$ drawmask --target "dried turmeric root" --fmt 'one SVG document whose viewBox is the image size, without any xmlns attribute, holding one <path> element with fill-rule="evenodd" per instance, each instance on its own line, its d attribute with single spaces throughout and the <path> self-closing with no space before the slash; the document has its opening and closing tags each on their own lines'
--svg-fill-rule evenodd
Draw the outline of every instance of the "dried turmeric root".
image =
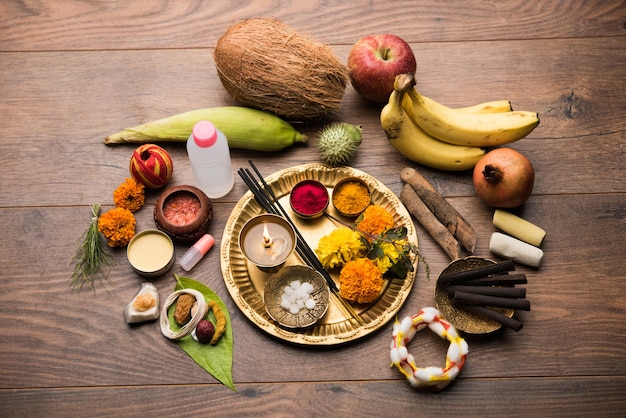
<svg viewBox="0 0 626 418">
<path fill-rule="evenodd" d="M 218 303 L 214 301 L 210 300 L 208 303 L 210 309 L 211 309 L 216 321 L 215 326 L 215 331 L 213 336 L 210 341 L 210 345 L 215 345 L 224 333 L 226 329 L 226 318 Z"/>
</svg>

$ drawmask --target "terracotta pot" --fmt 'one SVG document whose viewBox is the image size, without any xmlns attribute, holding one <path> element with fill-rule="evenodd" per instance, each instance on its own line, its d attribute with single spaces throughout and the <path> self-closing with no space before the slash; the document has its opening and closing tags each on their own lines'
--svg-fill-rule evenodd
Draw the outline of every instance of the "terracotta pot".
<svg viewBox="0 0 626 418">
<path fill-rule="evenodd" d="M 184 185 L 168 188 L 162 193 L 156 203 L 154 211 L 154 218 L 158 229 L 166 233 L 173 239 L 180 242 L 186 243 L 195 241 L 208 232 L 208 228 L 211 221 L 213 213 L 211 201 L 204 192 L 193 186 Z M 173 218 L 172 213 L 176 214 L 176 208 L 171 205 L 178 199 L 184 197 L 189 198 L 199 204 L 199 208 L 190 216 L 189 215 Z M 169 213 L 169 217 L 165 215 Z"/>
</svg>

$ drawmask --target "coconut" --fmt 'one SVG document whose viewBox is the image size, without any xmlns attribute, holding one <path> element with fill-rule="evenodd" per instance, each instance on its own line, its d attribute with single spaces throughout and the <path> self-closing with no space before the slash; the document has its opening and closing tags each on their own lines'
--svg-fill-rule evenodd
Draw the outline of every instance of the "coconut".
<svg viewBox="0 0 626 418">
<path fill-rule="evenodd" d="M 267 111 L 289 120 L 320 120 L 333 117 L 338 114 L 345 89 L 349 81 L 349 72 L 347 67 L 341 62 L 328 45 L 323 44 L 299 32 L 279 20 L 272 18 L 252 18 L 235 23 L 219 38 L 214 51 L 214 58 L 219 77 L 224 87 L 236 101 L 243 105 Z"/>
</svg>

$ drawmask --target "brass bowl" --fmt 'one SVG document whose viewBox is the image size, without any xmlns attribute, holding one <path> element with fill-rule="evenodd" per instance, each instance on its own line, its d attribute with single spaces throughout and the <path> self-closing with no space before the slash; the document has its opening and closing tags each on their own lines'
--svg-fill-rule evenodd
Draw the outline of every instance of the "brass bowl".
<svg viewBox="0 0 626 418">
<path fill-rule="evenodd" d="M 321 274 L 315 270 L 307 266 L 301 265 L 286 266 L 278 273 L 272 276 L 265 284 L 263 296 L 266 310 L 270 317 L 282 326 L 286 328 L 306 328 L 316 323 L 324 316 L 328 309 L 329 305 L 330 292 L 325 280 Z M 313 286 L 313 290 L 311 296 L 315 301 L 315 307 L 310 310 L 306 308 L 302 308 L 297 314 L 293 314 L 288 310 L 281 306 L 281 301 L 284 290 L 293 280 L 297 280 L 302 283 L 307 282 Z"/>
<path fill-rule="evenodd" d="M 243 226 L 239 234 L 238 242 L 242 255 L 251 263 L 265 273 L 273 273 L 278 272 L 292 255 L 295 250 L 297 243 L 296 233 L 292 225 L 284 218 L 275 214 L 265 213 L 256 216 L 248 220 Z M 264 224 L 269 228 L 268 233 L 276 238 L 276 232 L 281 230 L 286 235 L 279 237 L 284 240 L 285 245 L 280 251 L 278 255 L 269 256 L 264 248 L 256 243 L 262 243 L 262 232 Z M 277 248 L 276 245 L 278 241 L 275 239 L 273 248 Z M 274 227 L 277 231 L 272 231 Z"/>
<path fill-rule="evenodd" d="M 357 177 L 348 177 L 341 180 L 334 186 L 332 194 L 332 199 L 333 205 L 338 212 L 344 216 L 349 217 L 357 217 L 370 205 L 371 201 L 371 192 L 366 182 L 361 179 Z M 337 195 L 343 187 L 350 183 L 356 183 L 364 187 L 367 191 L 368 197 L 367 202 L 362 205 L 358 208 L 352 210 L 348 210 L 347 208 L 343 207 L 336 202 Z"/>
<path fill-rule="evenodd" d="M 470 334 L 487 334 L 499 330 L 503 325 L 491 319 L 468 312 L 454 304 L 445 289 L 440 288 L 437 284 L 435 288 L 435 298 L 436 306 L 442 316 L 458 330 Z M 454 273 L 483 267 L 496 263 L 495 261 L 478 257 L 473 256 L 460 259 L 454 260 L 441 272 L 440 276 L 446 274 Z M 514 313 L 514 309 L 495 308 L 490 308 L 503 314 L 511 318 Z"/>
<path fill-rule="evenodd" d="M 296 184 L 291 191 L 289 200 L 290 206 L 294 213 L 299 217 L 303 219 L 314 219 L 322 216 L 328 207 L 330 200 L 329 194 L 327 188 L 321 182 L 311 179 L 307 179 Z M 307 200 L 307 196 L 302 196 L 302 188 L 307 186 L 314 187 L 320 192 L 321 197 L 319 201 L 319 205 L 312 211 L 306 211 L 295 209 L 298 205 L 295 201 L 301 198 Z"/>
<path fill-rule="evenodd" d="M 204 192 L 193 186 L 184 185 L 167 188 L 160 196 L 155 205 L 154 213 L 154 217 L 157 228 L 170 236 L 174 240 L 184 243 L 194 242 L 208 232 L 213 213 L 211 201 Z M 165 216 L 167 206 L 175 199 L 182 196 L 189 197 L 196 200 L 200 206 L 196 217 L 185 222 L 175 222 Z"/>
</svg>

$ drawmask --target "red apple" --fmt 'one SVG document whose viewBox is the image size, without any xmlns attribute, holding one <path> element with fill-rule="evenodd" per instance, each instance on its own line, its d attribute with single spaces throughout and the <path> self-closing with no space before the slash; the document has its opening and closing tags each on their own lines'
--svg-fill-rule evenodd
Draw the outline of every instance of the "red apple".
<svg viewBox="0 0 626 418">
<path fill-rule="evenodd" d="M 376 34 L 363 37 L 354 44 L 348 56 L 348 67 L 350 71 L 351 84 L 358 93 L 367 100 L 376 103 L 386 103 L 392 91 L 396 75 L 416 71 L 416 59 L 410 46 L 400 37 L 390 34 Z"/>
</svg>

